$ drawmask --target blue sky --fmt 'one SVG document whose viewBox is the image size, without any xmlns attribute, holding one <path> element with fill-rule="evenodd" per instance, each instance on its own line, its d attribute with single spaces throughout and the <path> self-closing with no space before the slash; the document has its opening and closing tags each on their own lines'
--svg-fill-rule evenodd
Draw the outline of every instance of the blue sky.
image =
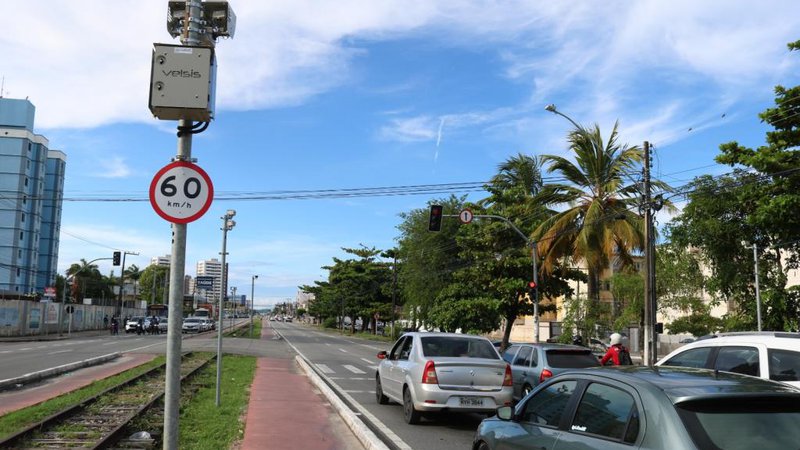
<svg viewBox="0 0 800 450">
<path fill-rule="evenodd" d="M 725 173 L 729 168 L 713 164 L 720 143 L 736 140 L 751 147 L 763 144 L 765 128 L 756 115 L 772 104 L 774 84 L 797 85 L 800 56 L 788 53 L 786 43 L 800 38 L 800 3 L 793 1 L 557 1 L 281 1 L 232 0 L 238 19 L 235 38 L 218 42 L 217 117 L 207 131 L 194 138 L 193 155 L 210 175 L 218 195 L 289 190 L 313 190 L 488 181 L 502 161 L 517 154 L 565 153 L 568 121 L 543 110 L 549 102 L 581 124 L 598 123 L 606 134 L 619 119 L 621 140 L 635 146 L 648 139 L 656 146 L 653 173 L 677 187 L 703 173 Z M 0 73 L 4 78 L 3 96 L 30 99 L 37 108 L 36 131 L 68 155 L 59 270 L 82 258 L 109 257 L 115 248 L 141 253 L 126 260 L 144 268 L 152 256 L 170 253 L 170 227 L 146 202 L 89 202 L 85 198 L 146 198 L 151 177 L 176 154 L 175 122 L 153 119 L 147 101 L 152 42 L 176 43 L 165 30 L 166 1 L 7 0 L 3 3 L 4 31 L 0 37 Z M 196 261 L 220 256 L 222 213 L 235 208 L 237 226 L 227 236 L 232 286 L 249 295 L 251 275 L 256 274 L 256 305 L 271 304 L 295 296 L 297 286 L 325 278 L 324 266 L 345 247 L 372 246 L 382 249 L 394 246 L 400 213 L 425 206 L 431 195 L 314 200 L 215 201 L 206 215 L 188 226 L 187 273 L 194 275 Z M 101 262 L 101 270 L 108 274 L 111 265 Z"/>
</svg>

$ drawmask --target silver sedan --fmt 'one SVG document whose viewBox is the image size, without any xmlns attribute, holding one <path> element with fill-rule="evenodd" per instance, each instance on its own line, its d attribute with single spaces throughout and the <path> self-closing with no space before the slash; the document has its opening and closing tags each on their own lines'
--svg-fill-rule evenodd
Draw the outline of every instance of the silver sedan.
<svg viewBox="0 0 800 450">
<path fill-rule="evenodd" d="M 468 412 L 491 413 L 499 406 L 510 405 L 512 400 L 512 380 L 510 367 L 499 355 L 489 340 L 479 336 L 461 334 L 412 332 L 404 335 L 395 343 L 390 352 L 379 352 L 378 357 L 381 361 L 376 372 L 376 397 L 379 404 L 386 404 L 391 400 L 402 404 L 406 423 L 417 424 L 424 413 L 443 412 Z"/>
</svg>

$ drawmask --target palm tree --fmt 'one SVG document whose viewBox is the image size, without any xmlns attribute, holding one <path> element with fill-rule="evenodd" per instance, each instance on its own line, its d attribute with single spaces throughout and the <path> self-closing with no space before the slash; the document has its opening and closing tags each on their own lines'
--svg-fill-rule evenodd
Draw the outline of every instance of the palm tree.
<svg viewBox="0 0 800 450">
<path fill-rule="evenodd" d="M 615 124 L 608 141 L 603 141 L 598 124 L 590 129 L 579 126 L 568 135 L 570 149 L 576 158 L 574 163 L 561 156 L 544 155 L 542 159 L 550 173 L 557 172 L 570 184 L 551 184 L 544 187 L 541 197 L 552 203 L 568 203 L 570 207 L 547 219 L 534 231 L 534 238 L 538 243 L 538 250 L 543 260 L 541 271 L 548 273 L 554 269 L 562 258 L 570 258 L 574 264 L 582 260 L 587 265 L 589 298 L 599 302 L 599 275 L 615 256 L 625 264 L 632 264 L 631 251 L 644 249 L 644 222 L 638 214 L 631 210 L 638 200 L 637 184 L 625 185 L 624 179 L 641 165 L 643 158 L 642 152 L 637 146 L 618 145 L 618 123 Z"/>
<path fill-rule="evenodd" d="M 124 277 L 133 281 L 134 285 L 134 300 L 136 299 L 137 293 L 138 282 L 142 275 L 143 271 L 139 269 L 139 268 L 136 264 L 132 264 L 124 271 Z"/>
<path fill-rule="evenodd" d="M 91 264 L 83 258 L 81 258 L 80 263 L 74 263 L 65 271 L 68 279 L 71 275 L 77 282 L 77 279 L 100 279 L 102 276 L 97 265 L 95 264 Z M 80 288 L 80 283 L 73 282 L 71 296 L 75 301 L 79 300 L 78 295 Z"/>
</svg>

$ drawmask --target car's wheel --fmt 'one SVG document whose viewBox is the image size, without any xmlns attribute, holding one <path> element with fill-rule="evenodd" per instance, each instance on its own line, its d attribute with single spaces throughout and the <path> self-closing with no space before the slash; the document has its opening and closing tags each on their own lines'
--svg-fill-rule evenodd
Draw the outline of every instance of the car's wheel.
<svg viewBox="0 0 800 450">
<path fill-rule="evenodd" d="M 382 385 L 381 380 L 379 375 L 376 375 L 376 399 L 378 404 L 384 405 L 389 403 L 389 400 L 387 396 L 385 396 L 382 390 Z"/>
<path fill-rule="evenodd" d="M 490 450 L 490 448 L 486 442 L 481 441 L 478 446 L 477 449 L 478 450 Z"/>
<path fill-rule="evenodd" d="M 406 386 L 403 392 L 403 402 L 404 418 L 408 424 L 418 424 L 421 419 L 421 413 L 415 409 L 410 391 Z"/>
<path fill-rule="evenodd" d="M 526 384 L 525 384 L 522 389 L 522 398 L 526 397 L 532 390 L 532 388 L 530 385 Z"/>
</svg>

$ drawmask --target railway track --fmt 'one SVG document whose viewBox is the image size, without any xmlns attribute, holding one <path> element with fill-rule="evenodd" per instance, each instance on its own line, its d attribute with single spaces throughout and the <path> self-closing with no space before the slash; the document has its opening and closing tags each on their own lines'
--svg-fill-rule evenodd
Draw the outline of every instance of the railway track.
<svg viewBox="0 0 800 450">
<path fill-rule="evenodd" d="M 163 405 L 162 400 L 165 388 L 165 363 L 134 378 L 112 387 L 76 405 L 71 406 L 3 440 L 0 444 L 1 449 L 82 449 L 151 448 L 157 442 L 152 436 L 133 439 L 126 437 L 140 427 L 128 426 L 135 421 L 142 421 L 143 416 L 156 416 L 143 421 L 151 424 L 163 416 Z M 187 382 L 191 377 L 212 360 L 212 355 L 196 355 L 190 353 L 183 356 L 181 367 L 181 396 L 186 395 L 198 388 Z"/>
</svg>

